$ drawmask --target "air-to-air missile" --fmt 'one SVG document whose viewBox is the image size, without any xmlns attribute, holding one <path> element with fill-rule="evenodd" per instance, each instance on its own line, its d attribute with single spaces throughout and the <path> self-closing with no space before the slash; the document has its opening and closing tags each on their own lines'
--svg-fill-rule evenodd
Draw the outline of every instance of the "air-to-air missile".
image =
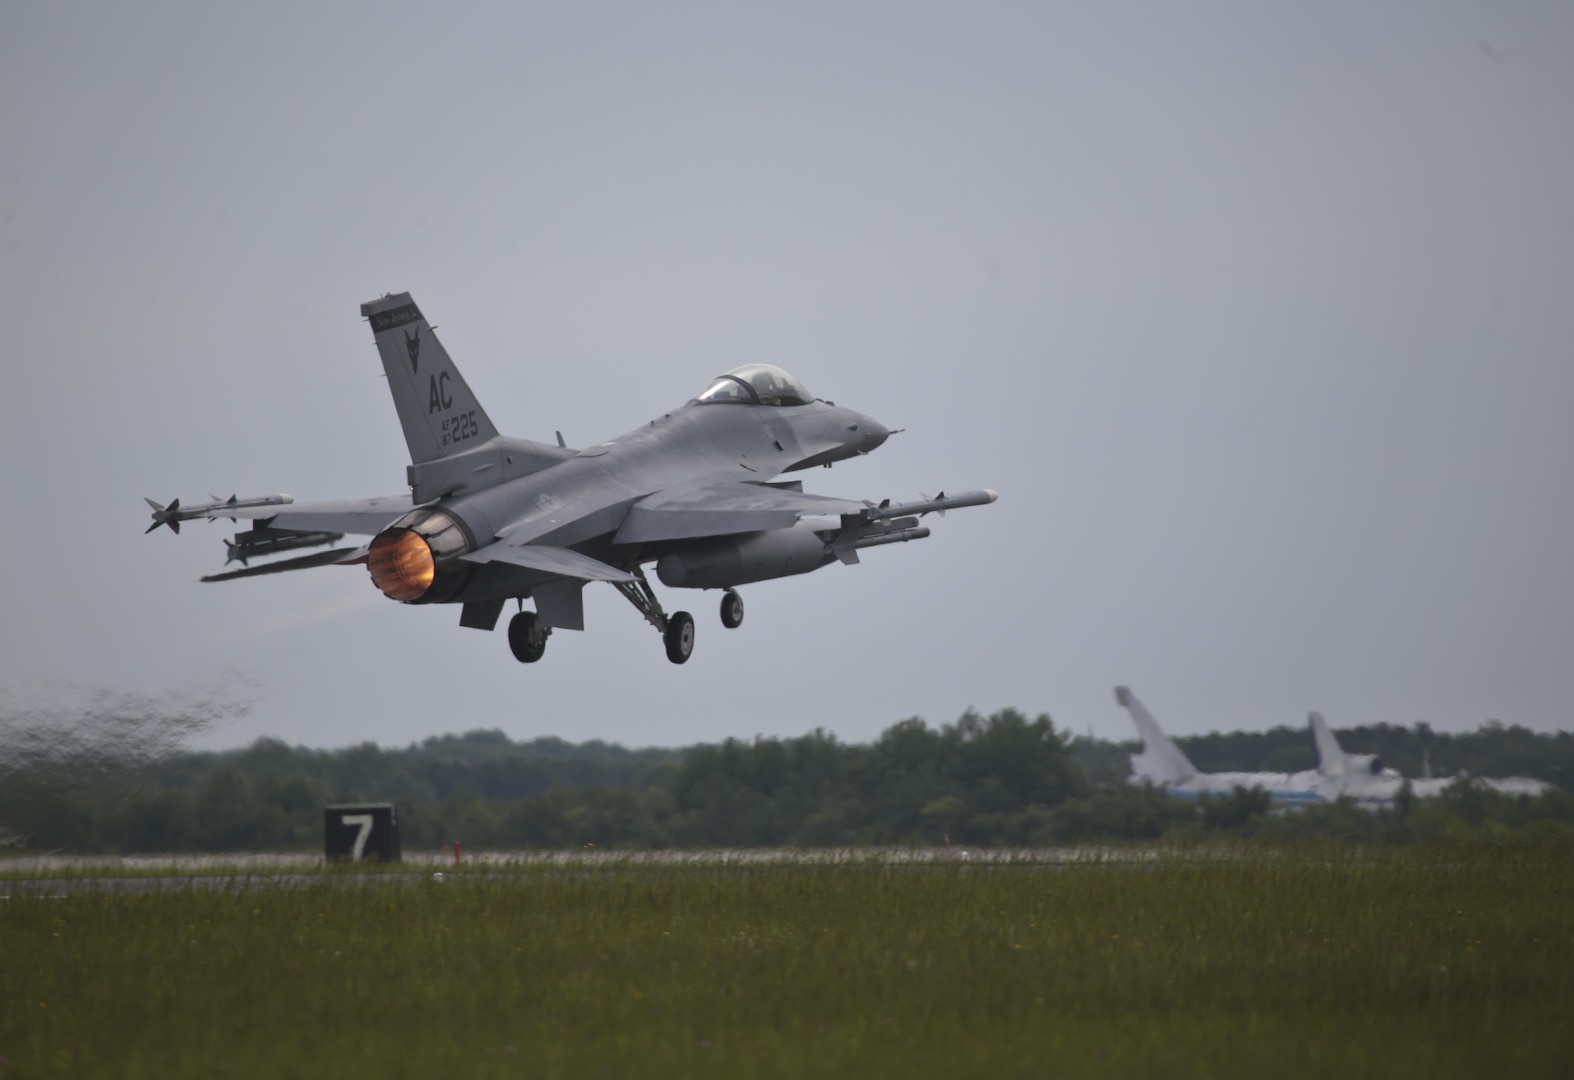
<svg viewBox="0 0 1574 1080">
<path fill-rule="evenodd" d="M 239 560 L 245 566 L 250 558 L 276 554 L 288 551 L 321 546 L 337 542 L 345 536 L 341 532 L 285 530 L 259 526 L 236 534 L 226 545 L 228 554 L 226 563 Z"/>
<path fill-rule="evenodd" d="M 277 494 L 241 500 L 233 494 L 229 499 L 182 507 L 178 498 L 164 506 L 145 496 L 145 501 L 152 509 L 152 523 L 146 531 L 150 533 L 162 525 L 168 525 L 173 532 L 180 533 L 180 521 L 204 518 L 211 521 L 226 516 L 233 510 L 287 505 L 293 502 L 293 497 L 287 494 Z"/>
</svg>

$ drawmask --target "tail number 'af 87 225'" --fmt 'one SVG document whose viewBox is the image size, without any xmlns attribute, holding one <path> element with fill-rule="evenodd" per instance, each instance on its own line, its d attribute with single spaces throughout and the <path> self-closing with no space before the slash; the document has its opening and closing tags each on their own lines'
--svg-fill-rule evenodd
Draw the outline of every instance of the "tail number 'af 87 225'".
<svg viewBox="0 0 1574 1080">
<path fill-rule="evenodd" d="M 475 412 L 472 410 L 451 418 L 443 418 L 441 426 L 441 444 L 446 446 L 475 437 L 479 431 L 475 418 Z"/>
</svg>

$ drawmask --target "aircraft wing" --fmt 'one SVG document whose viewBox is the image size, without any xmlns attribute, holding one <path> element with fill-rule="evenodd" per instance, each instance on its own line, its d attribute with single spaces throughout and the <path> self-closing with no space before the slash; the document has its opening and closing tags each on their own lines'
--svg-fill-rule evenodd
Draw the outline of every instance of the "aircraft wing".
<svg viewBox="0 0 1574 1080">
<path fill-rule="evenodd" d="M 632 582 L 638 580 L 632 574 L 570 549 L 546 545 L 510 544 L 506 541 L 498 541 L 463 556 L 464 561 L 483 563 L 497 561 L 558 575 L 562 577 L 588 581 Z"/>
<path fill-rule="evenodd" d="M 413 507 L 408 493 L 392 496 L 293 504 L 273 515 L 258 513 L 241 513 L 236 516 L 260 518 L 271 517 L 270 525 L 275 528 L 298 530 L 329 531 L 373 536 Z"/>
<path fill-rule="evenodd" d="M 813 495 L 790 489 L 742 481 L 725 481 L 675 487 L 648 495 L 633 504 L 613 540 L 617 545 L 718 536 L 791 527 L 803 516 L 834 516 L 863 512 L 867 506 L 865 502 Z"/>
</svg>

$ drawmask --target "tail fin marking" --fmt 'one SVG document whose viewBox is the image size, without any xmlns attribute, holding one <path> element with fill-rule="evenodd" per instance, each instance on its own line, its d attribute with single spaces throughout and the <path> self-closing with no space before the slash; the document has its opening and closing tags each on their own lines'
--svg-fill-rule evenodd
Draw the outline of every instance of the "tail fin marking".
<svg viewBox="0 0 1574 1080">
<path fill-rule="evenodd" d="M 400 292 L 361 305 L 361 315 L 369 319 L 413 464 L 421 464 L 465 451 L 497 436 L 498 432 L 409 294 Z"/>
</svg>

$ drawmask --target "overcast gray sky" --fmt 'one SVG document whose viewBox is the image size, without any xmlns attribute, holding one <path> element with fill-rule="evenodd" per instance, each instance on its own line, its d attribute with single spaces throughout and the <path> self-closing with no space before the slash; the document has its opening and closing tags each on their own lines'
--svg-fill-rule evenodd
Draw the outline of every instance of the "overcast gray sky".
<svg viewBox="0 0 1574 1080">
<path fill-rule="evenodd" d="M 1130 734 L 1110 687 L 1129 682 L 1176 733 L 1299 724 L 1316 707 L 1337 726 L 1384 721 L 1462 730 L 1492 717 L 1545 730 L 1571 726 L 1574 665 L 1574 7 L 1564 1 L 1310 4 L 639 4 L 303 5 L 8 3 L 0 14 L 0 322 L 4 335 L 1 684 L 12 698 L 97 688 L 236 688 L 254 707 L 208 737 L 226 747 L 266 734 L 314 745 L 393 743 L 477 727 L 656 746 L 824 728 L 857 742 L 912 714 L 945 723 L 968 707 L 1046 712 L 1077 733 Z M 307 500 L 398 492 L 407 458 L 360 302 L 409 289 L 502 430 L 586 446 L 646 422 L 741 362 L 776 362 L 821 395 L 907 430 L 871 457 L 807 475 L 810 491 L 870 499 L 989 485 L 1000 503 L 949 515 L 926 542 L 868 552 L 862 565 L 744 588 L 748 623 L 724 632 L 711 594 L 663 593 L 699 617 L 694 660 L 670 666 L 657 636 L 610 587 L 589 589 L 586 634 L 558 633 L 540 665 L 517 665 L 503 637 L 458 628 L 456 607 L 403 608 L 381 597 L 358 566 L 202 586 L 222 562 L 227 522 L 146 536 L 143 499 L 285 492 Z"/>
</svg>

